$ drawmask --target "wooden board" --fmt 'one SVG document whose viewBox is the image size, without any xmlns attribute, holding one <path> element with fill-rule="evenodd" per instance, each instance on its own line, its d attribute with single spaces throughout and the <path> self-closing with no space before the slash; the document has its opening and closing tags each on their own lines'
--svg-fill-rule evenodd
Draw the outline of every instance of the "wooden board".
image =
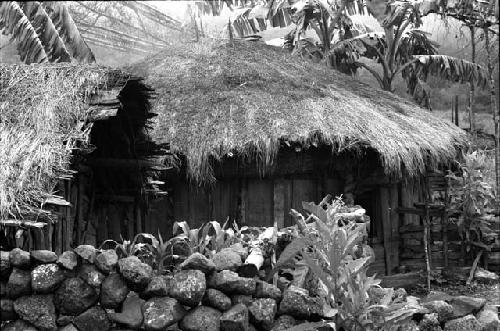
<svg viewBox="0 0 500 331">
<path fill-rule="evenodd" d="M 313 202 L 318 203 L 317 191 L 317 187 L 318 183 L 316 179 L 292 179 L 292 208 L 306 215 L 306 211 L 302 209 L 302 202 Z"/>
<path fill-rule="evenodd" d="M 215 186 L 211 189 L 210 214 L 211 220 L 215 220 L 223 224 L 228 218 L 232 221 L 238 219 L 238 195 L 239 193 L 238 182 L 234 180 L 221 180 L 216 182 Z"/>
<path fill-rule="evenodd" d="M 273 181 L 268 179 L 249 179 L 247 184 L 245 214 L 245 221 L 247 225 L 258 226 L 273 226 L 273 212 L 274 188 Z"/>
<path fill-rule="evenodd" d="M 274 209 L 273 213 L 274 219 L 274 224 L 280 229 L 285 226 L 285 217 L 286 213 L 285 206 L 285 180 L 281 179 L 275 179 L 274 182 Z"/>
<path fill-rule="evenodd" d="M 398 184 L 393 184 L 390 189 L 390 199 L 389 203 L 390 213 L 390 220 L 391 232 L 390 236 L 391 244 L 391 253 L 390 257 L 393 268 L 397 268 L 399 265 L 399 253 L 400 249 L 399 244 L 399 237 L 400 215 L 397 211 L 397 208 L 399 204 Z"/>
<path fill-rule="evenodd" d="M 389 198 L 389 189 L 385 187 L 380 187 L 379 191 L 380 203 L 380 220 L 382 224 L 383 236 L 382 234 L 383 239 L 384 251 L 385 255 L 386 267 L 386 274 L 391 276 L 393 267 L 392 260 L 390 257 L 392 248 L 391 239 L 391 226 Z"/>
</svg>

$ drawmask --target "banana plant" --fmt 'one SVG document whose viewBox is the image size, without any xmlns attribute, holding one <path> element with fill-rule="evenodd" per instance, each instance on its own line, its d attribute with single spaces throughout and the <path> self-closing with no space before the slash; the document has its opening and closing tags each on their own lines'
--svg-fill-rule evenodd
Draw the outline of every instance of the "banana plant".
<svg viewBox="0 0 500 331">
<path fill-rule="evenodd" d="M 346 62 L 359 68 L 364 68 L 373 75 L 383 90 L 393 91 L 393 83 L 399 75 L 406 81 L 407 91 L 420 104 L 430 108 L 429 99 L 429 93 L 424 84 L 430 74 L 454 82 L 469 82 L 484 88 L 487 82 L 487 71 L 479 65 L 462 59 L 438 54 L 438 45 L 430 39 L 429 34 L 420 29 L 422 16 L 430 12 L 428 7 L 422 8 L 420 2 L 412 1 L 378 2 L 387 8 L 382 11 L 376 9 L 377 1 L 370 1 L 369 9 L 379 23 L 378 32 L 374 32 L 362 34 L 336 42 L 332 48 L 331 55 L 340 56 Z M 373 63 L 368 63 L 361 58 L 370 59 Z"/>
<path fill-rule="evenodd" d="M 76 61 L 84 63 L 90 63 L 95 62 L 94 54 L 81 36 L 77 27 L 71 17 L 65 4 L 61 2 L 46 2 L 30 1 L 26 2 L 6 1 L 0 3 L 0 31 L 4 34 L 9 36 L 16 41 L 17 47 L 21 60 L 27 64 L 49 62 L 67 62 Z"/>
</svg>

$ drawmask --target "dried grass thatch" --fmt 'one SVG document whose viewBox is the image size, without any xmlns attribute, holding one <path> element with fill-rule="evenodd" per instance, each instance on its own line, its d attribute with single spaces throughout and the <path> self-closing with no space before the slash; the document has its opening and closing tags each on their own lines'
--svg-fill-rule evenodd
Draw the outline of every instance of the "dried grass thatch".
<svg viewBox="0 0 500 331">
<path fill-rule="evenodd" d="M 185 155 L 189 177 L 199 181 L 215 180 L 211 160 L 221 160 L 224 156 L 235 154 L 257 160 L 263 167 L 271 165 L 283 140 L 301 143 L 305 147 L 318 144 L 329 144 L 334 152 L 364 148 L 371 148 L 377 151 L 387 174 L 401 176 L 405 170 L 408 175 L 415 175 L 455 157 L 457 147 L 466 142 L 466 135 L 461 129 L 439 119 L 420 107 L 393 94 L 376 89 L 336 71 L 291 57 L 286 51 L 259 43 L 243 41 L 224 41 L 204 40 L 198 43 L 182 45 L 165 51 L 128 69 L 147 77 L 148 84 L 154 86 L 158 95 L 155 110 L 159 115 L 156 120 L 155 138 L 170 142 L 172 150 Z"/>
<path fill-rule="evenodd" d="M 130 76 L 119 70 L 112 70 L 94 65 L 48 64 L 50 65 L 0 65 L 0 219 L 17 218 L 39 215 L 45 201 L 52 193 L 58 181 L 71 174 L 70 165 L 72 150 L 86 146 L 90 126 L 85 123 L 90 110 L 89 99 L 103 90 L 124 86 Z"/>
</svg>

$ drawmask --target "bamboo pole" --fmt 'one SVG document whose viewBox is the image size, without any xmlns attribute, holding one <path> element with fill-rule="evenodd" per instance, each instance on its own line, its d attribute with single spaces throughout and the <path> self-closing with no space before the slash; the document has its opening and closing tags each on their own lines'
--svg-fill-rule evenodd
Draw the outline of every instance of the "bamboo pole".
<svg viewBox="0 0 500 331">
<path fill-rule="evenodd" d="M 476 144 L 475 125 L 473 106 L 474 102 L 475 90 L 475 86 L 473 82 L 469 82 L 469 101 L 468 105 L 469 119 L 470 132 L 471 132 L 473 138 L 473 142 L 474 146 Z M 475 32 L 475 28 L 472 24 L 469 27 L 471 35 L 472 57 L 472 63 L 476 63 L 476 55 Z"/>
<path fill-rule="evenodd" d="M 487 65 L 489 77 L 490 97 L 490 105 L 493 116 L 495 127 L 495 160 L 496 194 L 497 208 L 499 208 L 500 202 L 500 116 L 499 109 L 497 109 L 497 105 L 495 91 L 495 84 L 493 76 L 493 66 L 491 58 L 491 54 L 489 32 L 487 26 L 484 26 L 483 29 L 485 37 L 486 48 L 487 54 Z"/>
</svg>

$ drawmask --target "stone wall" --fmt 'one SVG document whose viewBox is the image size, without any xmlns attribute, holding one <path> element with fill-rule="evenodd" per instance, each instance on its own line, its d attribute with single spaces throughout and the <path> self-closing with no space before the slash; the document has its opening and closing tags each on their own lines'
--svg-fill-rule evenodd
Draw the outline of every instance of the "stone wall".
<svg viewBox="0 0 500 331">
<path fill-rule="evenodd" d="M 311 298 L 306 290 L 292 286 L 283 292 L 277 287 L 257 278 L 240 277 L 234 270 L 241 264 L 242 258 L 236 251 L 225 249 L 215 255 L 211 260 L 198 253 L 193 254 L 180 265 L 177 271 L 167 275 L 159 275 L 147 264 L 143 263 L 135 256 L 119 259 L 114 249 L 100 251 L 89 245 L 82 245 L 71 251 L 67 251 L 58 256 L 54 252 L 42 250 L 28 252 L 17 249 L 1 253 L 1 310 L 2 330 L 78 330 L 82 331 L 121 330 L 239 330 L 283 330 L 294 325 L 300 321 L 321 318 L 322 302 L 319 298 Z"/>
<path fill-rule="evenodd" d="M 249 331 L 253 330 L 282 331 L 299 324 L 327 318 L 323 298 L 293 285 L 278 287 L 266 282 L 257 276 L 253 278 L 243 277 L 240 268 L 247 252 L 233 248 L 222 249 L 210 259 L 198 253 L 194 253 L 176 267 L 176 271 L 166 274 L 159 274 L 136 256 L 119 258 L 114 250 L 98 250 L 89 245 L 82 245 L 71 251 L 67 251 L 58 256 L 54 252 L 41 250 L 28 252 L 17 249 L 7 252 L 2 251 L 0 262 L 1 298 L 1 330 L 10 331 L 56 330 L 73 331 L 141 330 L 226 331 Z M 443 330 L 494 331 L 500 328 L 497 307 L 486 305 L 486 300 L 461 296 L 455 297 L 440 293 L 434 293 L 423 299 L 407 295 L 404 289 L 396 290 L 376 287 L 369 290 L 369 304 L 380 305 L 390 294 L 392 304 L 407 306 L 412 316 L 410 323 L 403 326 L 404 330 Z M 305 329 L 328 331 L 324 326 L 319 329 L 313 328 Z"/>
</svg>

